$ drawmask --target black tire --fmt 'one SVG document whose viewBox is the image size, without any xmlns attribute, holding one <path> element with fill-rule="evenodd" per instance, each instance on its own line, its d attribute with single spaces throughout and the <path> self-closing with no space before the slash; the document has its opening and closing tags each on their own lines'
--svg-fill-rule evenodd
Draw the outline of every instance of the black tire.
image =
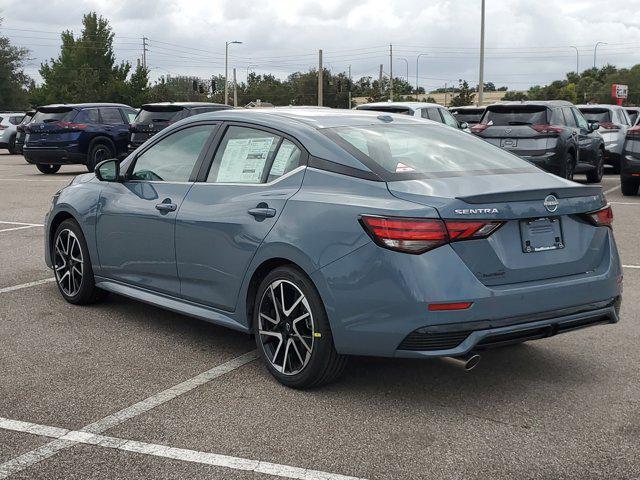
<svg viewBox="0 0 640 480">
<path fill-rule="evenodd" d="M 288 387 L 300 389 L 315 387 L 328 383 L 338 378 L 343 371 L 348 358 L 336 352 L 328 319 L 321 299 L 310 279 L 302 272 L 296 268 L 286 266 L 274 269 L 261 282 L 254 300 L 253 325 L 258 352 L 270 373 L 281 383 Z M 280 303 L 273 301 L 271 289 L 275 283 L 276 299 L 280 292 L 284 292 L 284 298 L 290 301 L 291 310 L 286 314 Z M 283 345 L 288 348 L 290 340 L 294 348 L 290 348 L 289 372 L 287 373 L 286 349 L 282 350 Z M 305 317 L 303 312 L 310 310 L 304 321 L 292 322 L 295 318 Z M 278 323 L 264 319 L 261 313 L 261 306 L 263 313 L 274 320 L 279 319 Z M 306 301 L 298 301 L 295 307 L 298 292 L 302 294 Z M 310 339 L 311 348 L 303 349 L 304 344 L 308 347 Z M 260 334 L 269 329 L 270 335 Z M 261 322 L 266 325 L 263 331 L 260 326 Z M 300 351 L 305 354 L 303 360 Z M 279 305 L 275 311 L 275 304 Z"/>
<path fill-rule="evenodd" d="M 56 283 L 61 294 L 66 301 L 72 304 L 79 305 L 90 304 L 103 298 L 106 292 L 96 287 L 88 249 L 85 238 L 80 227 L 74 219 L 67 219 L 59 225 L 53 237 L 51 249 L 51 255 Z M 67 270 L 72 273 L 66 275 Z"/>
<path fill-rule="evenodd" d="M 586 176 L 587 183 L 598 183 L 602 180 L 604 173 L 604 153 L 602 149 L 598 149 L 598 159 L 597 157 L 595 168 L 587 173 Z"/>
<path fill-rule="evenodd" d="M 16 154 L 16 150 L 15 146 L 16 138 L 14 135 L 12 138 L 11 136 L 8 146 L 8 150 L 11 155 L 12 155 Z"/>
<path fill-rule="evenodd" d="M 101 162 L 108 159 L 114 158 L 115 154 L 110 146 L 106 143 L 101 142 L 97 142 L 91 146 L 88 155 L 86 163 L 87 170 L 90 172 L 94 171 L 96 165 Z"/>
<path fill-rule="evenodd" d="M 45 174 L 54 174 L 59 171 L 61 167 L 60 165 L 48 164 L 37 164 L 36 166 L 39 171 Z"/>
<path fill-rule="evenodd" d="M 575 167 L 575 155 L 571 152 L 567 152 L 560 167 L 559 176 L 569 180 L 573 180 Z"/>
<path fill-rule="evenodd" d="M 639 181 L 624 179 L 626 180 L 621 180 L 621 191 L 624 196 L 634 196 L 638 194 L 640 183 Z"/>
</svg>

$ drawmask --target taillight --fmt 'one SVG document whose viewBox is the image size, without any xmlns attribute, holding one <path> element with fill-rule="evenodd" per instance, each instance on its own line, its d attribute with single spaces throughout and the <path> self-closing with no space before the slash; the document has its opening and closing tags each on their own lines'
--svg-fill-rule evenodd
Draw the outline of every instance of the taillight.
<svg viewBox="0 0 640 480">
<path fill-rule="evenodd" d="M 467 221 L 376 216 L 361 215 L 360 222 L 376 244 L 389 249 L 414 254 L 420 254 L 451 242 L 485 238 L 497 230 L 504 223 L 497 221 Z"/>
<path fill-rule="evenodd" d="M 564 130 L 562 127 L 545 124 L 538 124 L 536 125 L 532 125 L 530 126 L 531 128 L 539 133 L 548 134 L 559 134 L 563 132 Z"/>
<path fill-rule="evenodd" d="M 613 221 L 613 212 L 611 207 L 612 206 L 608 205 L 603 208 L 594 212 L 583 214 L 583 217 L 587 219 L 591 223 L 596 226 L 603 226 L 611 228 Z"/>
<path fill-rule="evenodd" d="M 599 124 L 600 128 L 608 130 L 620 130 L 620 127 L 611 122 L 599 122 Z"/>
<path fill-rule="evenodd" d="M 7 127 L 8 129 L 8 127 L 4 125 L 0 125 L 0 130 L 5 130 Z"/>
<path fill-rule="evenodd" d="M 640 136 L 640 125 L 636 125 L 627 130 L 627 136 Z"/>
<path fill-rule="evenodd" d="M 70 130 L 82 130 L 86 128 L 88 126 L 85 124 L 69 122 L 65 122 L 59 121 L 61 122 L 57 122 L 57 125 L 62 128 L 64 128 Z"/>
<path fill-rule="evenodd" d="M 484 131 L 485 129 L 489 127 L 489 125 L 487 124 L 479 124 L 481 123 L 471 126 L 470 129 L 470 131 L 474 133 L 480 133 Z"/>
</svg>

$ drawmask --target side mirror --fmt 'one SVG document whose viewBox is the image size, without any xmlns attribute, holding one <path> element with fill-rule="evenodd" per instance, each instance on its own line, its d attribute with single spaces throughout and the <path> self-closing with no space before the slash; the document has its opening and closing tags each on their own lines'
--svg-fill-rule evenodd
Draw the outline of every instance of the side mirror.
<svg viewBox="0 0 640 480">
<path fill-rule="evenodd" d="M 94 172 L 98 180 L 102 181 L 111 182 L 115 182 L 119 181 L 120 177 L 120 167 L 119 162 L 115 159 L 109 159 L 101 162 L 95 167 Z"/>
<path fill-rule="evenodd" d="M 589 130 L 591 131 L 595 131 L 599 129 L 600 127 L 600 126 L 599 122 L 589 122 Z"/>
<path fill-rule="evenodd" d="M 465 129 L 469 128 L 469 127 L 468 123 L 463 121 L 459 123 L 459 129 L 465 130 Z"/>
</svg>

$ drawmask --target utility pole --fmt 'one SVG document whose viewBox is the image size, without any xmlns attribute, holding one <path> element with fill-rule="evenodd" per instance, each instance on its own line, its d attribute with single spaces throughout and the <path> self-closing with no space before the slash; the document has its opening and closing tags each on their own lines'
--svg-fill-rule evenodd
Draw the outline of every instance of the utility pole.
<svg viewBox="0 0 640 480">
<path fill-rule="evenodd" d="M 225 42 L 225 65 L 224 88 L 224 104 L 228 106 L 228 50 L 230 44 L 242 44 L 242 41 L 235 41 Z"/>
<path fill-rule="evenodd" d="M 351 65 L 349 65 L 348 70 L 348 75 L 349 81 L 348 88 L 349 86 L 348 93 L 348 108 L 351 109 L 352 107 L 352 80 Z"/>
<path fill-rule="evenodd" d="M 236 69 L 234 66 L 233 71 L 233 103 L 234 107 L 238 107 L 237 90 Z"/>
<path fill-rule="evenodd" d="M 143 46 L 142 65 L 145 70 L 146 70 L 147 66 L 147 60 L 146 56 L 147 52 L 147 37 L 144 37 L 142 38 L 143 42 Z"/>
<path fill-rule="evenodd" d="M 479 73 L 478 96 L 478 104 L 480 107 L 483 103 L 483 95 L 484 81 L 483 77 L 484 63 L 484 49 L 485 27 L 485 0 L 481 0 L 481 27 L 480 50 L 480 60 Z"/>
<path fill-rule="evenodd" d="M 448 106 L 447 105 L 447 83 L 445 83 L 444 86 L 444 107 Z"/>
<path fill-rule="evenodd" d="M 318 79 L 318 106 L 323 106 L 323 54 L 322 49 L 319 49 L 319 56 Z"/>
<path fill-rule="evenodd" d="M 392 102 L 394 97 L 393 84 L 393 53 L 392 44 L 390 44 L 389 54 L 390 56 L 390 94 L 389 98 Z"/>
<path fill-rule="evenodd" d="M 379 84 L 380 96 L 382 99 L 383 93 L 383 64 L 380 64 L 379 69 Z"/>
</svg>

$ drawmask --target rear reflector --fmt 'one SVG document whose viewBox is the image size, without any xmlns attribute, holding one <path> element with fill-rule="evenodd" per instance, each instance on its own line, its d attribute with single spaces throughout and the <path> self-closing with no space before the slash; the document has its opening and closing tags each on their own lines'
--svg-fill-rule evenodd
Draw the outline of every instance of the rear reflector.
<svg viewBox="0 0 640 480">
<path fill-rule="evenodd" d="M 472 306 L 473 302 L 456 302 L 452 303 L 445 303 L 429 304 L 428 309 L 430 311 L 443 311 L 462 310 L 466 310 Z"/>
<path fill-rule="evenodd" d="M 597 211 L 588 213 L 583 215 L 589 222 L 596 226 L 603 226 L 611 228 L 613 221 L 613 214 L 611 206 L 608 205 L 603 208 Z"/>
<path fill-rule="evenodd" d="M 467 221 L 375 216 L 361 215 L 360 221 L 364 228 L 377 245 L 390 249 L 407 253 L 420 254 L 451 242 L 485 238 L 497 230 L 505 222 L 495 221 Z"/>
</svg>

